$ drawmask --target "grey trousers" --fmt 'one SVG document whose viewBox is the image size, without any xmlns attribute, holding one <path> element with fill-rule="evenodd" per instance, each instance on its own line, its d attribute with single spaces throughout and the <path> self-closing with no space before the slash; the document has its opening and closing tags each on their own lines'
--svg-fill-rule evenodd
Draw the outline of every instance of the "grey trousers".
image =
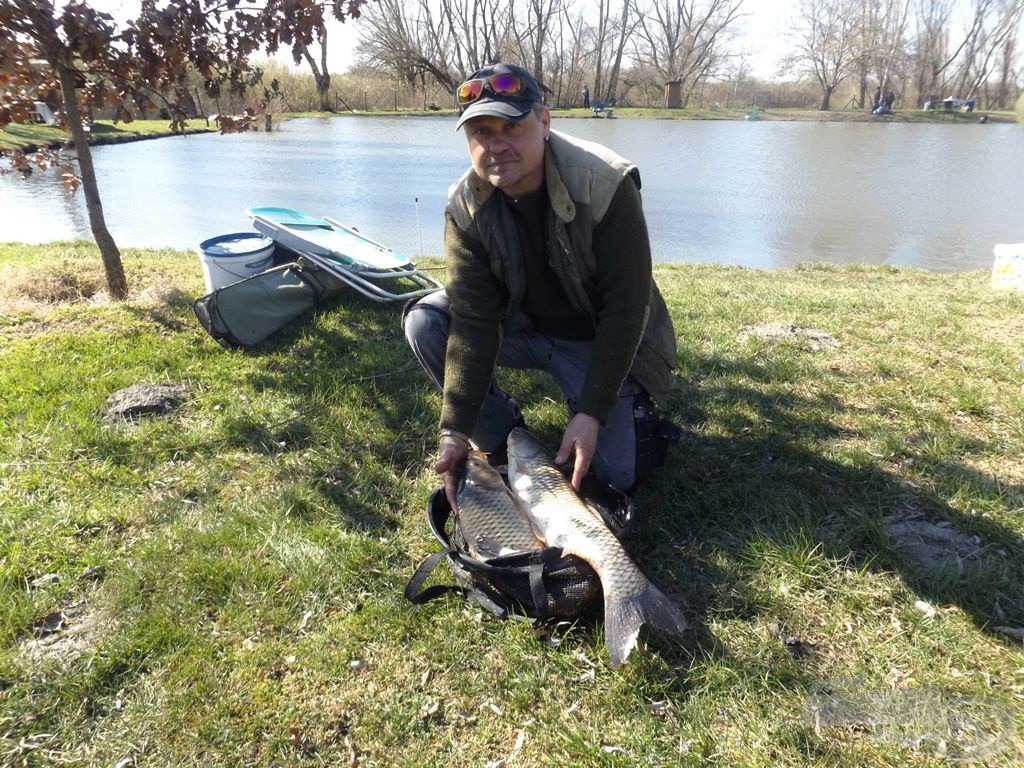
<svg viewBox="0 0 1024 768">
<path fill-rule="evenodd" d="M 496 364 L 502 367 L 545 371 L 553 377 L 565 396 L 570 418 L 577 413 L 580 393 L 585 379 L 592 342 L 564 340 L 521 332 L 504 333 Z M 628 376 L 620 391 L 618 399 L 600 432 L 596 451 L 590 470 L 600 479 L 621 490 L 630 490 L 636 482 L 637 446 L 634 406 L 636 397 L 644 390 Z M 450 312 L 448 298 L 442 289 L 407 306 L 402 320 L 404 333 L 415 355 L 436 387 L 443 391 L 445 355 L 450 326 Z M 493 378 L 471 440 L 483 451 L 494 451 L 503 444 L 509 432 L 521 418 L 520 405 L 502 390 Z"/>
</svg>

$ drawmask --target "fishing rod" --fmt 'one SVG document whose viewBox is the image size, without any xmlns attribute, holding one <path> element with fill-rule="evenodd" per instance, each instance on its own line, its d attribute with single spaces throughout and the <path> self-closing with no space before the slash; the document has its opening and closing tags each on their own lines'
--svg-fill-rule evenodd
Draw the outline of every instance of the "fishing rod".
<svg viewBox="0 0 1024 768">
<path fill-rule="evenodd" d="M 414 197 L 416 212 L 417 229 L 419 242 L 419 255 L 421 259 L 423 256 L 422 234 L 421 230 L 420 219 L 419 202 L 418 196 Z"/>
</svg>

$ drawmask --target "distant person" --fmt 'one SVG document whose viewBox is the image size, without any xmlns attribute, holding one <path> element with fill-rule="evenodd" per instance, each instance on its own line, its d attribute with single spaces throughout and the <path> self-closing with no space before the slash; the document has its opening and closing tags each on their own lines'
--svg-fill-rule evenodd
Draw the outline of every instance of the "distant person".
<svg viewBox="0 0 1024 768">
<path fill-rule="evenodd" d="M 873 97 L 873 102 L 872 111 L 877 110 L 881 103 L 882 93 L 881 88 L 882 87 L 878 86 L 875 91 Z"/>
<path fill-rule="evenodd" d="M 588 110 L 591 106 L 589 86 L 584 85 L 582 90 L 583 108 Z"/>
<path fill-rule="evenodd" d="M 891 111 L 894 102 L 896 97 L 893 91 L 889 90 L 886 94 L 884 102 L 887 111 Z"/>
<path fill-rule="evenodd" d="M 966 112 L 973 112 L 974 108 L 976 104 L 976 100 L 973 96 L 965 101 L 964 108 Z"/>
<path fill-rule="evenodd" d="M 458 471 L 472 446 L 500 455 L 512 428 L 523 423 L 519 404 L 499 388 L 493 376 L 497 367 L 543 370 L 553 377 L 564 393 L 569 417 L 555 461 L 561 463 L 574 458 L 572 480 L 576 489 L 589 468 L 601 480 L 627 493 L 663 459 L 666 430 L 651 401 L 664 402 L 675 378 L 676 339 L 671 317 L 652 277 L 652 259 L 636 166 L 603 146 L 550 130 L 551 118 L 535 79 L 519 66 L 498 63 L 476 72 L 457 88 L 458 125 L 465 133 L 471 166 L 450 189 L 445 218 L 446 289 L 420 299 L 405 311 L 404 331 L 420 363 L 443 394 L 436 472 L 443 475 L 448 497 L 454 506 Z"/>
</svg>

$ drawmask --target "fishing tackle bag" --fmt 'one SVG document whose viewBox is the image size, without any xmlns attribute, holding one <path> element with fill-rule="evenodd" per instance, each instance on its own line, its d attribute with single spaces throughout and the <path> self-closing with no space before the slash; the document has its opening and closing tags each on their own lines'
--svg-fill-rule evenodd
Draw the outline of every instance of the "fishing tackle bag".
<svg viewBox="0 0 1024 768">
<path fill-rule="evenodd" d="M 312 307 L 338 294 L 345 287 L 343 282 L 322 268 L 299 255 L 294 262 L 284 264 L 216 290 L 194 301 L 193 310 L 200 323 L 221 346 L 249 348 L 259 343 Z"/>
<path fill-rule="evenodd" d="M 499 618 L 517 618 L 532 622 L 548 619 L 563 620 L 589 619 L 599 616 L 603 608 L 603 592 L 599 577 L 587 562 L 575 556 L 564 556 L 557 547 L 507 555 L 482 561 L 472 557 L 442 486 L 432 494 L 426 506 L 427 524 L 444 549 L 427 557 L 418 567 L 405 588 L 405 598 L 414 604 L 421 604 L 445 594 L 454 592 Z M 629 536 L 633 521 L 633 502 L 623 493 L 588 476 L 581 487 L 581 497 L 599 514 L 614 534 L 621 539 Z M 436 585 L 424 588 L 424 583 L 442 560 L 446 560 L 457 585 Z"/>
</svg>

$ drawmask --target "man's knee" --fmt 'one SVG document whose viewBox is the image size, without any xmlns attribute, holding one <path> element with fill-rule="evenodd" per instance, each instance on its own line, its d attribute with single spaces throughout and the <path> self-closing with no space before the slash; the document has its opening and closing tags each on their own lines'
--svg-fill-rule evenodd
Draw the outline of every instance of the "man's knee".
<svg viewBox="0 0 1024 768">
<path fill-rule="evenodd" d="M 418 352 L 424 348 L 436 346 L 439 342 L 442 347 L 446 344 L 450 323 L 449 304 L 444 291 L 437 291 L 407 305 L 404 310 L 402 320 L 402 327 L 407 340 L 414 351 Z"/>
</svg>

